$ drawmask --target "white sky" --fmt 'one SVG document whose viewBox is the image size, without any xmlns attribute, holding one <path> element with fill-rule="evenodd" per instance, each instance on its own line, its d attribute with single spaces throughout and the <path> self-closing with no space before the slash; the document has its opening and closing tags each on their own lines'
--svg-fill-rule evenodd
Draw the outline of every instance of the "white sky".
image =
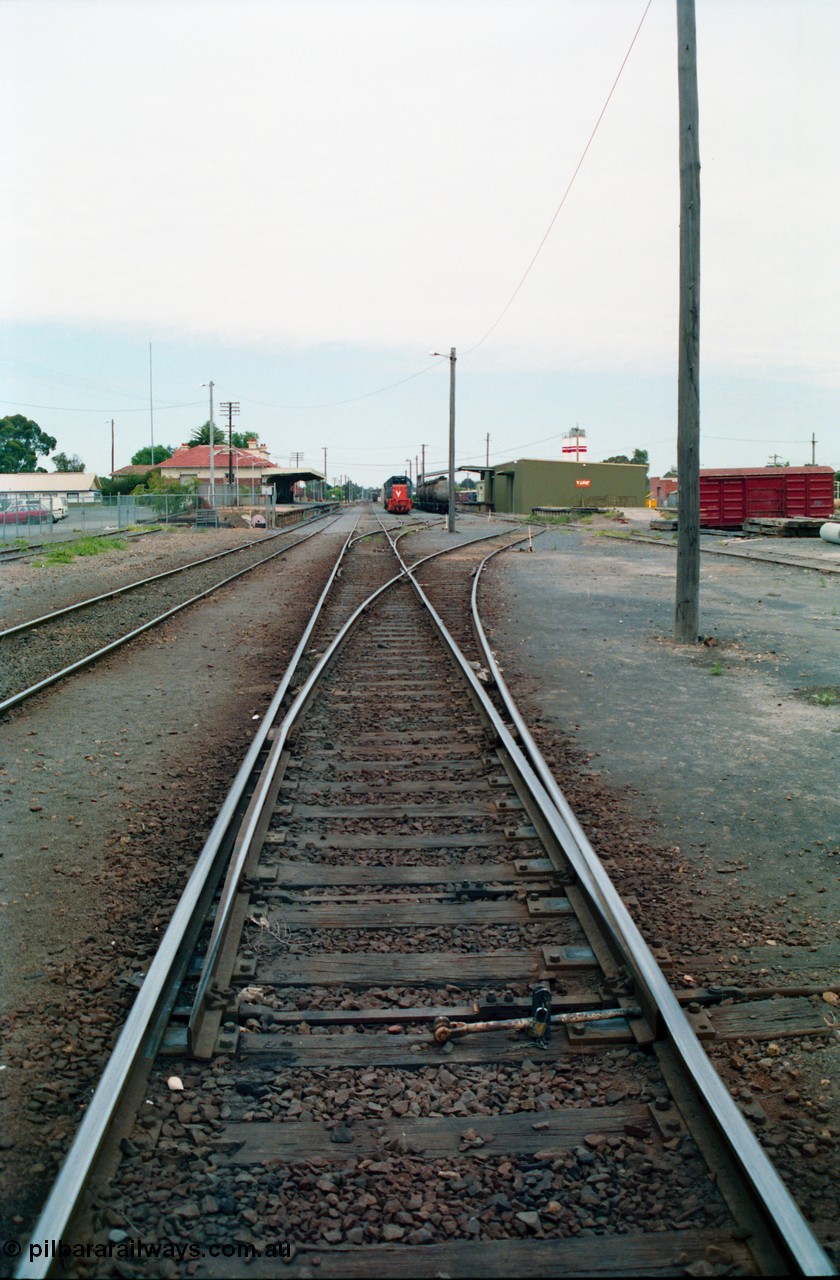
<svg viewBox="0 0 840 1280">
<path fill-rule="evenodd" d="M 348 407 L 310 408 L 367 394 L 427 367 L 429 350 L 459 349 L 459 420 L 467 455 L 482 455 L 485 432 L 513 452 L 559 456 L 559 441 L 542 450 L 524 447 L 580 423 L 590 434 L 593 458 L 650 446 L 654 472 L 675 458 L 678 190 L 675 0 L 654 0 L 595 140 L 541 255 L 507 315 L 472 355 L 514 291 L 557 208 L 646 7 L 642 0 L 0 0 L 1 171 L 0 234 L 0 413 L 24 411 L 101 473 L 110 470 L 101 414 L 134 410 L 122 436 L 129 453 L 149 440 L 137 406 L 147 392 L 149 342 L 161 367 L 156 439 L 176 444 L 207 416 L 198 383 L 214 377 L 279 459 L 299 448 L 315 466 L 328 444 L 334 469 L 370 484 L 398 469 L 447 421 L 447 369 Z M 697 0 L 702 201 L 701 374 L 705 465 L 759 462 L 817 431 L 824 460 L 840 467 L 837 209 L 840 3 L 835 0 Z"/>
</svg>

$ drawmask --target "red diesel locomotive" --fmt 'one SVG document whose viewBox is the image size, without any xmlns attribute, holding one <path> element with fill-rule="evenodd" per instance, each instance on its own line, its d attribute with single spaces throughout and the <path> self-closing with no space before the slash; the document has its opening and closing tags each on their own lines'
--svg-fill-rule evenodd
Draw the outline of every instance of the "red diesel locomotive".
<svg viewBox="0 0 840 1280">
<path fill-rule="evenodd" d="M 412 508 L 411 495 L 411 481 L 408 476 L 391 476 L 383 485 L 383 504 L 386 510 L 393 514 L 405 514 L 410 512 Z"/>
</svg>

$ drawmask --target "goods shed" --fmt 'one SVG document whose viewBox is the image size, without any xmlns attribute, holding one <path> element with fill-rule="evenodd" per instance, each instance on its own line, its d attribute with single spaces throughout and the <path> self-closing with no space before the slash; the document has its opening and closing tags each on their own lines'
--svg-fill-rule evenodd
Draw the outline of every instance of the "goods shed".
<svg viewBox="0 0 840 1280">
<path fill-rule="evenodd" d="M 575 508 L 588 507 L 645 507 L 647 493 L 647 467 L 636 464 L 530 459 L 518 459 L 488 468 L 470 468 L 479 472 L 484 482 L 484 501 L 491 504 L 495 512 L 527 514 L 539 507 Z"/>
</svg>

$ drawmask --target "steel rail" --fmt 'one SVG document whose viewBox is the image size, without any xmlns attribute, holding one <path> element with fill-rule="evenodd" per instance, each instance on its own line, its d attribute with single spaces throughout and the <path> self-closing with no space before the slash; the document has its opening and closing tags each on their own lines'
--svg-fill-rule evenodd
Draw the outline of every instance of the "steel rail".
<svg viewBox="0 0 840 1280">
<path fill-rule="evenodd" d="M 62 1239 L 83 1195 L 95 1161 L 105 1141 L 109 1127 L 138 1065 L 152 1058 L 205 917 L 208 893 L 214 892 L 220 878 L 225 842 L 294 673 L 290 664 L 258 728 L 188 880 L 88 1106 L 34 1230 L 32 1239 Z M 21 1262 L 15 1275 L 23 1280 L 36 1280 L 49 1274 L 52 1259 L 44 1258 Z M 352 532 L 340 550 L 328 584 L 315 607 L 319 612 L 352 538 Z M 299 644 L 292 661 L 298 661 L 303 649 Z"/>
<path fill-rule="evenodd" d="M 824 564 L 817 561 L 798 558 L 781 558 L 769 551 L 762 555 L 758 547 L 749 550 L 749 544 L 745 544 L 743 550 L 732 548 L 712 546 L 705 546 L 701 544 L 699 548 L 701 554 L 727 556 L 760 564 L 773 564 L 782 567 L 811 570 L 828 574 L 840 574 L 840 565 L 826 560 Z M 639 545 L 664 547 L 676 551 L 676 544 L 663 538 L 657 538 L 642 534 L 635 534 L 629 539 L 618 534 L 605 531 L 599 535 L 589 530 L 589 536 L 598 536 L 610 540 Z M 797 553 L 792 550 L 791 555 L 795 557 Z"/>
<path fill-rule="evenodd" d="M 387 530 L 379 520 L 402 569 L 361 603 L 336 635 L 304 683 L 280 725 L 275 721 L 293 674 L 287 673 L 274 695 L 189 878 L 53 1186 L 32 1234 L 32 1239 L 63 1239 L 79 1206 L 96 1159 L 134 1071 L 154 1057 L 175 997 L 175 988 L 181 982 L 209 906 L 208 898 L 222 879 L 225 842 L 271 730 L 276 733 L 255 790 L 263 801 L 270 790 L 272 773 L 293 726 L 309 702 L 317 684 L 352 629 L 383 593 L 411 574 L 418 565 L 462 547 L 504 534 L 486 534 L 427 555 L 408 569 Z M 237 832 L 237 856 L 241 870 L 263 806 L 251 799 L 246 817 L 248 829 Z M 15 1274 L 20 1280 L 42 1280 L 51 1270 L 51 1259 L 43 1258 L 21 1262 Z M 345 552 L 354 539 L 351 531 L 333 570 L 330 582 L 336 578 Z M 235 891 L 228 902 L 219 906 L 216 917 L 229 916 Z M 481 689 L 470 668 L 464 668 L 473 685 Z M 239 875 L 228 875 L 226 883 L 237 886 Z M 438 619 L 434 609 L 427 604 L 433 619 Z M 204 982 L 205 995 L 211 981 Z M 317 607 L 326 599 L 326 589 Z"/>
<path fill-rule="evenodd" d="M 404 569 L 370 594 L 351 614 L 330 642 L 291 704 L 282 722 L 277 726 L 271 748 L 236 838 L 236 845 L 217 909 L 213 928 L 189 1016 L 188 1033 L 190 1048 L 194 1045 L 198 1027 L 217 968 L 232 916 L 240 881 L 270 797 L 274 776 L 291 733 L 319 682 L 348 636 L 364 613 L 383 595 L 406 576 Z M 349 538 L 347 546 L 351 546 L 365 538 L 384 532 L 396 553 L 396 542 L 409 531 L 403 528 L 391 539 L 388 531 L 374 512 L 381 529 Z M 302 653 L 316 619 L 314 615 L 297 650 Z M 437 558 L 456 548 L 450 547 L 423 559 Z M 489 535 L 485 535 L 479 541 L 485 541 Z M 332 577 L 340 568 L 337 564 Z"/>
<path fill-rule="evenodd" d="M 245 542 L 226 550 L 125 585 L 4 629 L 0 630 L 0 642 L 8 637 L 82 609 L 198 567 L 262 544 L 273 541 L 287 533 L 297 525 L 274 531 L 268 537 Z"/>
<path fill-rule="evenodd" d="M 230 583 L 294 549 L 324 529 L 315 529 L 296 542 L 283 547 L 253 564 L 232 574 L 205 590 L 174 606 L 106 645 L 36 683 L 0 702 L 0 715 L 70 675 L 86 667 L 119 648 L 188 607 L 195 604 Z"/>
<path fill-rule="evenodd" d="M 519 735 L 521 747 L 514 741 L 487 697 L 481 684 L 472 677 L 472 684 L 494 714 L 495 727 L 512 759 L 537 782 L 536 793 L 544 798 L 541 806 L 576 874 L 580 884 L 637 979 L 651 997 L 677 1053 L 692 1078 L 693 1084 L 731 1153 L 774 1226 L 782 1248 L 805 1276 L 834 1276 L 836 1271 L 706 1054 L 670 986 L 554 778 L 517 707 L 489 645 L 478 611 L 478 589 L 484 565 L 503 549 L 498 549 L 487 556 L 475 573 L 472 591 L 472 613 L 477 636 L 499 695 Z"/>
</svg>

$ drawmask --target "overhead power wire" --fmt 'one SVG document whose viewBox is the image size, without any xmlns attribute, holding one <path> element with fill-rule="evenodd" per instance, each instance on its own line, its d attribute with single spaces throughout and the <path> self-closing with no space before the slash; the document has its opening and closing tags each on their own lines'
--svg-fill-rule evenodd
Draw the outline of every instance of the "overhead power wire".
<svg viewBox="0 0 840 1280">
<path fill-rule="evenodd" d="M 556 210 L 542 238 L 523 275 L 507 302 L 492 325 L 478 342 L 463 352 L 464 356 L 471 354 L 486 341 L 498 326 L 517 297 L 547 241 L 572 189 L 608 108 L 653 1 L 649 0 L 633 36 L 602 108 Z"/>
<path fill-rule="evenodd" d="M 611 87 L 558 206 L 539 244 L 518 284 L 494 322 L 479 341 L 461 353 L 462 357 L 471 354 L 486 341 L 498 326 L 518 295 L 541 253 L 568 198 L 609 106 L 652 4 L 654 0 L 648 0 Z M 337 407 L 373 397 L 395 388 L 425 374 L 439 365 L 440 360 L 436 360 L 435 364 L 427 366 L 404 378 L 372 391 L 337 401 L 308 404 L 271 404 L 250 399 L 247 403 L 273 408 L 301 410 L 311 408 Z"/>
<path fill-rule="evenodd" d="M 14 400 L 15 404 L 21 407 L 64 412 L 119 414 L 136 413 L 148 413 L 149 409 L 148 403 L 144 407 L 123 408 L 115 408 L 110 406 L 100 407 L 79 407 L 44 405 L 36 404 Z M 166 405 L 153 404 L 156 412 L 189 407 L 196 407 L 204 402 L 198 401 L 193 401 Z"/>
<path fill-rule="evenodd" d="M 539 257 L 568 198 L 612 99 L 653 1 L 648 1 L 597 119 L 556 210 L 520 281 L 494 322 L 477 343 L 461 352 L 461 358 L 474 352 L 491 336 L 515 301 Z M 272 403 L 240 397 L 242 403 L 277 409 L 300 410 L 338 407 L 374 397 L 403 385 L 429 372 L 440 364 L 440 359 L 403 378 L 373 390 L 339 400 L 301 404 Z M 147 409 L 78 409 L 62 406 L 39 405 L 18 402 L 23 407 L 65 412 L 117 412 L 122 413 L 143 412 Z M 196 406 L 199 402 L 192 401 L 174 405 L 160 406 L 161 410 Z"/>
<path fill-rule="evenodd" d="M 293 404 L 271 403 L 240 397 L 242 403 L 256 405 L 263 407 L 300 410 L 342 406 L 381 394 L 404 384 L 427 373 L 438 365 L 439 361 L 433 363 L 395 382 L 371 391 L 337 401 L 302 404 Z"/>
</svg>

